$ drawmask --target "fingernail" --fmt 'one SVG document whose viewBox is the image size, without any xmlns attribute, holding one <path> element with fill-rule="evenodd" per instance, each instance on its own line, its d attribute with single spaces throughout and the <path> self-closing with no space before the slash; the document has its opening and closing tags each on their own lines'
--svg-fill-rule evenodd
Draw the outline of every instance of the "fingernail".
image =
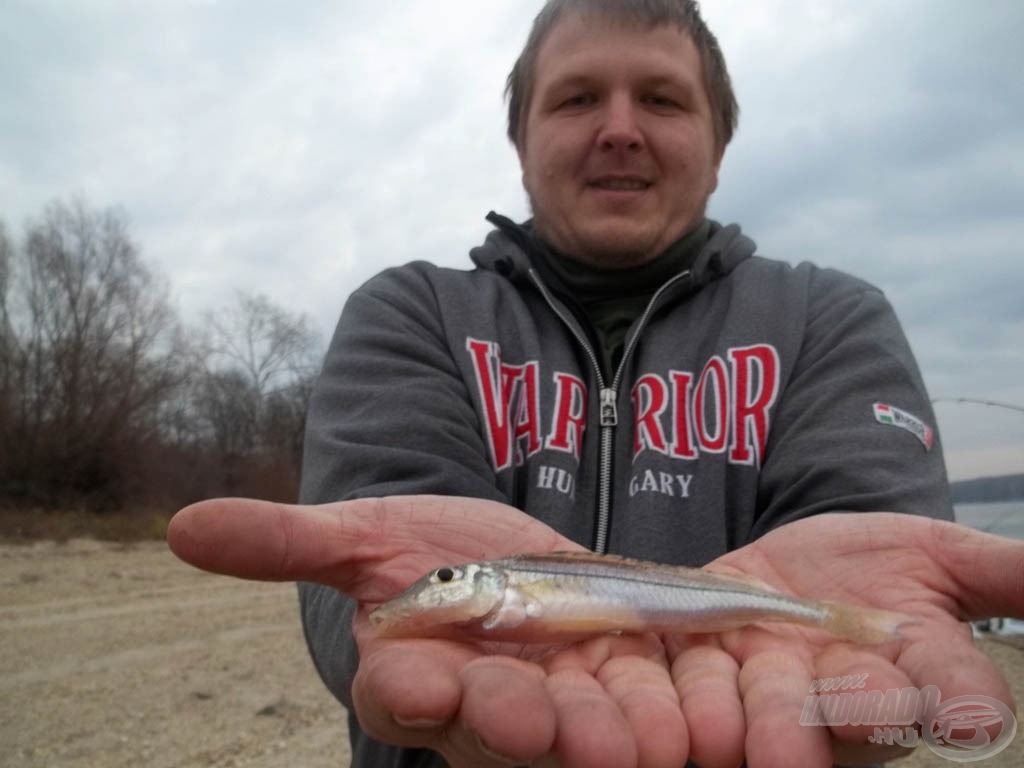
<svg viewBox="0 0 1024 768">
<path fill-rule="evenodd" d="M 476 740 L 478 747 L 489 759 L 511 765 L 521 765 L 523 762 L 497 752 L 489 747 L 482 739 L 479 735 L 476 735 Z"/>
<path fill-rule="evenodd" d="M 395 715 L 391 715 L 394 722 L 402 727 L 418 730 L 428 730 L 437 729 L 445 725 L 445 720 L 437 720 L 425 718 L 406 718 Z"/>
</svg>

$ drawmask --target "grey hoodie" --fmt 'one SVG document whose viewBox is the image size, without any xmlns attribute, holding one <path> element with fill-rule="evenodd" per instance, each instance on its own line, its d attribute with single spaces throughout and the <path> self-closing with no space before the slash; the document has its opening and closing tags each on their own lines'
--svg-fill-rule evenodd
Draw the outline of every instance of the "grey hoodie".
<svg viewBox="0 0 1024 768">
<path fill-rule="evenodd" d="M 497 227 L 471 255 L 477 268 L 463 272 L 419 262 L 383 272 L 352 294 L 345 307 L 309 408 L 302 490 L 303 503 L 400 494 L 444 494 L 497 500 L 516 506 L 589 548 L 671 563 L 701 565 L 789 521 L 826 511 L 892 511 L 952 519 L 952 505 L 928 395 L 896 317 L 880 290 L 845 274 L 804 264 L 795 267 L 754 255 L 755 244 L 736 227 L 712 223 L 709 240 L 690 269 L 665 283 L 630 331 L 620 366 L 610 382 L 602 377 L 588 324 L 574 301 L 543 280 L 531 259 L 529 231 L 492 214 Z M 303 622 L 313 660 L 330 690 L 351 709 L 350 686 L 358 660 L 350 632 L 353 603 L 328 587 L 300 585 Z M 352 717 L 353 766 L 444 765 L 432 753 L 387 747 L 365 737 Z"/>
</svg>

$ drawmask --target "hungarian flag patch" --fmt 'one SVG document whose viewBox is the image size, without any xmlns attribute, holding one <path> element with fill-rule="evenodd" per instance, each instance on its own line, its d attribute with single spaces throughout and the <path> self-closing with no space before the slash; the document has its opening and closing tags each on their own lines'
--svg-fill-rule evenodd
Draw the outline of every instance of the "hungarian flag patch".
<svg viewBox="0 0 1024 768">
<path fill-rule="evenodd" d="M 875 420 L 881 424 L 893 426 L 903 429 L 913 434 L 924 446 L 926 451 L 930 451 L 934 443 L 934 431 L 925 422 L 908 412 L 890 405 L 876 402 L 873 407 Z"/>
</svg>

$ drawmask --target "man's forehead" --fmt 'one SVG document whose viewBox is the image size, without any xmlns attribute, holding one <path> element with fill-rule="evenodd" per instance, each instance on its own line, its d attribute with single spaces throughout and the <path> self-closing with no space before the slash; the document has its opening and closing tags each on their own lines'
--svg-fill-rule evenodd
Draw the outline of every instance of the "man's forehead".
<svg viewBox="0 0 1024 768">
<path fill-rule="evenodd" d="M 660 65 L 660 77 L 684 76 L 688 81 L 695 65 L 699 74 L 699 55 L 689 33 L 674 23 L 647 23 L 596 12 L 585 13 L 574 11 L 565 15 L 554 24 L 539 50 L 534 73 L 538 80 L 583 78 L 596 74 L 595 68 L 607 63 L 602 55 L 602 48 L 596 41 L 620 38 L 623 43 L 633 44 L 637 51 L 636 61 L 642 59 L 645 63 Z"/>
<path fill-rule="evenodd" d="M 624 35 L 648 32 L 656 30 L 671 30 L 687 38 L 690 36 L 690 31 L 676 21 L 668 20 L 658 20 L 636 15 L 611 13 L 597 9 L 574 9 L 565 12 L 552 24 L 545 38 L 550 39 L 556 32 L 571 29 L 581 29 L 614 33 L 620 32 Z"/>
</svg>

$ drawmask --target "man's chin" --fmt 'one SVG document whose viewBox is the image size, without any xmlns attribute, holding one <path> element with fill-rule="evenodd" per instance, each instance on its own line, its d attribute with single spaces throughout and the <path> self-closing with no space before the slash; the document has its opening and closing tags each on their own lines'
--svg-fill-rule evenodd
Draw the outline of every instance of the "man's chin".
<svg viewBox="0 0 1024 768">
<path fill-rule="evenodd" d="M 608 227 L 594 230 L 583 234 L 578 240 L 577 253 L 572 254 L 579 260 L 600 268 L 619 269 L 639 266 L 653 260 L 659 253 L 658 241 L 651 234 L 623 228 Z"/>
</svg>

